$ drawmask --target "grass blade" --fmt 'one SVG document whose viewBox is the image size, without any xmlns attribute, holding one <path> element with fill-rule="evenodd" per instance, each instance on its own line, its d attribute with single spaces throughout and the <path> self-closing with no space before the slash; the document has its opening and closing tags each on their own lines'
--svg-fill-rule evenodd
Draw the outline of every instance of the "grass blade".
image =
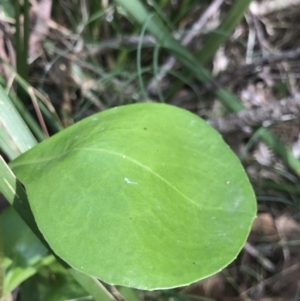
<svg viewBox="0 0 300 301">
<path fill-rule="evenodd" d="M 229 38 L 236 27 L 240 22 L 248 8 L 252 0 L 236 0 L 222 21 L 219 27 L 213 32 L 212 32 L 200 51 L 196 55 L 197 59 L 203 64 L 208 63 L 213 57 L 220 46 Z"/>
<path fill-rule="evenodd" d="M 0 87 L 0 100 L 1 104 L 0 117 L 0 139 L 1 147 L 7 156 L 11 160 L 15 158 L 22 153 L 28 150 L 37 143 L 34 137 L 21 117 L 13 105 L 1 86 Z"/>
<path fill-rule="evenodd" d="M 142 300 L 139 296 L 136 290 L 130 288 L 119 286 L 118 285 L 117 289 L 124 299 L 126 301 L 142 301 Z"/>
</svg>

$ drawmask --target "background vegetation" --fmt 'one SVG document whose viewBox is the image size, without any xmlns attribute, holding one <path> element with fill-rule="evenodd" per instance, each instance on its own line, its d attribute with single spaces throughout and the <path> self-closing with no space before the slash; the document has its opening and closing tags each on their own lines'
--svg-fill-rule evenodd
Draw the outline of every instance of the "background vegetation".
<svg viewBox="0 0 300 301">
<path fill-rule="evenodd" d="M 68 272 L 44 248 L 35 248 L 34 256 L 30 253 L 36 237 L 26 232 L 21 235 L 24 241 L 21 245 L 18 233 L 26 228 L 11 209 L 2 212 L 1 229 L 8 221 L 10 232 L 2 233 L 4 244 L 11 244 L 13 252 L 8 257 L 1 256 L 0 285 L 12 292 L 6 297 L 15 300 L 139 300 L 268 300 L 299 300 L 299 218 L 298 214 L 300 190 L 298 186 L 300 170 L 299 120 L 300 112 L 299 79 L 299 16 L 300 0 L 229 1 L 221 0 L 144 1 L 132 0 L 113 1 L 75 0 L 7 1 L 1 0 L 0 13 L 1 102 L 5 104 L 0 111 L 0 144 L 5 161 L 9 161 L 40 141 L 81 119 L 94 113 L 122 104 L 149 101 L 164 102 L 185 108 L 205 119 L 220 132 L 244 165 L 256 191 L 258 206 L 258 215 L 248 241 L 240 255 L 227 269 L 208 279 L 184 288 L 165 291 L 139 292 L 97 283 Z M 12 104 L 20 113 L 33 136 L 12 118 Z M 3 200 L 0 208 L 7 207 L 7 203 Z M 8 237 L 15 238 L 7 242 Z"/>
</svg>

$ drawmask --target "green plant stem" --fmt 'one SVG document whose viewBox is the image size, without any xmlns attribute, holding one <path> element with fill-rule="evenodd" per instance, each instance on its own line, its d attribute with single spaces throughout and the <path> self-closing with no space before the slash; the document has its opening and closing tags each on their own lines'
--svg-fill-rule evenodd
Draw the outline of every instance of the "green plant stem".
<svg viewBox="0 0 300 301">
<path fill-rule="evenodd" d="M 19 0 L 15 1 L 15 15 L 16 29 L 15 33 L 16 47 L 16 69 L 18 74 L 27 82 L 28 76 L 28 64 L 27 64 L 29 44 L 29 30 L 30 32 L 29 24 L 30 20 L 29 13 L 30 4 L 29 6 L 29 0 L 24 0 L 23 9 L 24 22 L 22 25 L 20 22 L 21 8 Z M 26 94 L 23 90 L 18 87 L 18 95 L 21 99 L 25 100 Z"/>
<path fill-rule="evenodd" d="M 182 20 L 191 7 L 191 3 L 192 4 L 190 0 L 183 0 L 179 2 L 179 8 L 176 12 L 176 14 L 172 19 L 174 23 L 175 24 L 179 22 Z"/>
<path fill-rule="evenodd" d="M 88 26 L 92 40 L 97 40 L 97 39 L 99 36 L 100 31 L 101 27 L 101 21 L 100 17 L 99 17 L 89 22 Z M 100 1 L 93 0 L 89 2 L 89 7 L 90 15 L 95 14 L 95 12 L 101 12 L 102 8 L 101 3 Z"/>
</svg>

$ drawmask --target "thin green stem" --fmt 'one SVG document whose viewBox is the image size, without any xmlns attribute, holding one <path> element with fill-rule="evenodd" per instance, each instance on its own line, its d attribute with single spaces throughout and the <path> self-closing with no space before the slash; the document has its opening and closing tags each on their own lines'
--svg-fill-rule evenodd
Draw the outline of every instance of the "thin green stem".
<svg viewBox="0 0 300 301">
<path fill-rule="evenodd" d="M 16 69 L 18 74 L 27 82 L 28 75 L 28 67 L 27 60 L 28 56 L 29 38 L 29 34 L 30 30 L 29 25 L 30 20 L 29 19 L 29 0 L 24 0 L 23 10 L 24 22 L 22 25 L 20 22 L 21 8 L 19 0 L 15 1 L 15 15 L 16 29 L 15 33 L 16 49 Z M 18 88 L 18 96 L 25 101 L 26 95 L 22 89 Z"/>
<path fill-rule="evenodd" d="M 154 16 L 149 14 L 146 21 L 143 26 L 141 32 L 139 41 L 137 49 L 137 64 L 138 80 L 140 87 L 140 89 L 143 95 L 143 98 L 146 99 L 148 98 L 145 88 L 142 76 L 141 56 L 142 42 L 144 36 L 148 25 L 151 21 L 151 18 Z"/>
</svg>

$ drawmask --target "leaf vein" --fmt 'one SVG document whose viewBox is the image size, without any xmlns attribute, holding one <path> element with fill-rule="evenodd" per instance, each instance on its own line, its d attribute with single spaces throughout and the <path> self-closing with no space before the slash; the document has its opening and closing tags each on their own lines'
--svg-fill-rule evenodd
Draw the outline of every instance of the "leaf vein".
<svg viewBox="0 0 300 301">
<path fill-rule="evenodd" d="M 127 160 L 150 172 L 152 174 L 158 178 L 170 187 L 184 198 L 199 208 L 203 209 L 203 207 L 199 204 L 193 200 L 191 199 L 183 193 L 171 183 L 163 177 L 154 171 L 149 167 L 132 158 L 127 156 L 127 155 L 117 152 L 99 148 L 96 149 L 92 148 L 80 148 L 82 150 L 100 151 L 115 155 L 122 158 Z M 77 150 L 80 149 L 78 147 Z"/>
</svg>

